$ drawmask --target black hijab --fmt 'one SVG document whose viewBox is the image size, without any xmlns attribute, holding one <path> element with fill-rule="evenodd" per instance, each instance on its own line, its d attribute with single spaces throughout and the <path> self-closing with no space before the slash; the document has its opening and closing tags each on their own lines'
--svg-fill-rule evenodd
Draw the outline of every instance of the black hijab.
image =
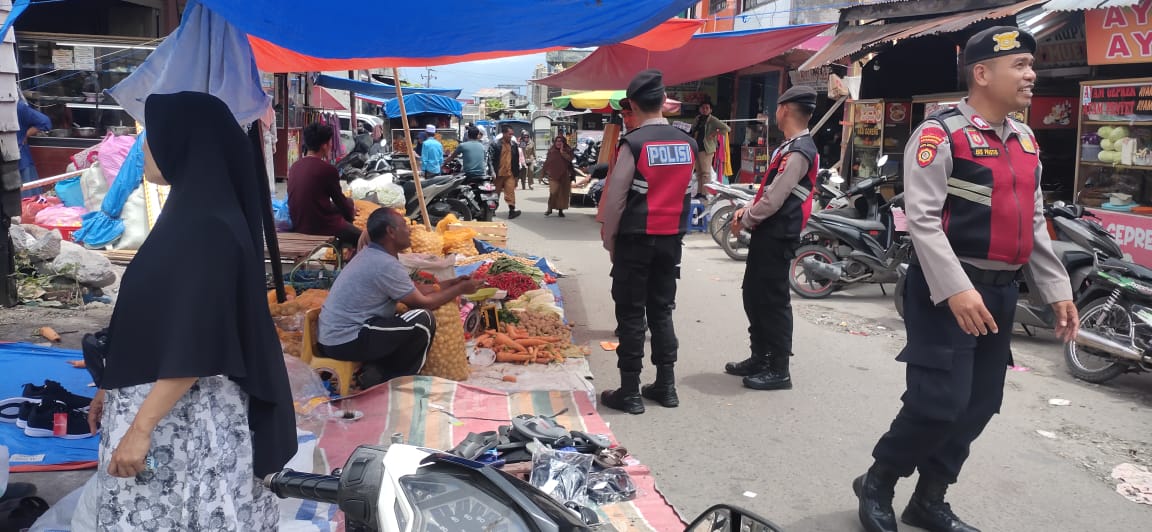
<svg viewBox="0 0 1152 532">
<path fill-rule="evenodd" d="M 206 93 L 184 92 L 148 97 L 145 110 L 148 144 L 157 166 L 172 188 L 154 228 L 124 273 L 109 332 L 109 348 L 102 388 L 111 389 L 150 383 L 160 379 L 224 375 L 237 382 L 249 396 L 249 425 L 253 433 L 255 475 L 261 476 L 278 471 L 296 452 L 295 415 L 282 351 L 266 302 L 259 186 L 266 186 L 259 176 L 249 140 L 224 102 Z"/>
</svg>

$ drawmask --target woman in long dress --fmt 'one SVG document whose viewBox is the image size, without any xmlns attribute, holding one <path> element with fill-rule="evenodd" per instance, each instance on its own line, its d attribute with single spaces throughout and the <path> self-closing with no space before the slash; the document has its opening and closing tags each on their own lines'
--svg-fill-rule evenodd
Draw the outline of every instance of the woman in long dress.
<svg viewBox="0 0 1152 532">
<path fill-rule="evenodd" d="M 223 101 L 204 93 L 151 95 L 146 102 L 145 176 L 150 182 L 172 185 L 161 216 L 123 276 L 119 297 L 111 322 L 101 388 L 90 409 L 90 423 L 102 428 L 96 484 L 99 529 L 110 531 L 165 530 L 222 530 L 273 531 L 280 517 L 275 498 L 256 478 L 278 471 L 297 451 L 291 392 L 282 353 L 265 298 L 261 212 L 258 186 L 268 186 L 260 180 L 249 140 Z"/>
<path fill-rule="evenodd" d="M 568 145 L 563 135 L 557 135 L 547 155 L 543 169 L 549 179 L 549 195 L 548 206 L 545 216 L 550 216 L 553 210 L 557 210 L 559 217 L 564 217 L 564 210 L 569 208 L 570 204 L 572 185 L 574 177 L 573 161 L 574 157 L 572 149 Z"/>
</svg>

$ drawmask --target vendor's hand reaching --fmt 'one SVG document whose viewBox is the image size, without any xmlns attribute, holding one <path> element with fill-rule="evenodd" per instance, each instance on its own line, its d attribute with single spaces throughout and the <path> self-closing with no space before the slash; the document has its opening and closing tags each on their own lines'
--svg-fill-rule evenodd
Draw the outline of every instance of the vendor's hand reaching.
<svg viewBox="0 0 1152 532">
<path fill-rule="evenodd" d="M 473 279 L 467 277 L 455 279 L 460 286 L 460 293 L 465 295 L 474 294 L 485 286 L 484 281 Z"/>
<path fill-rule="evenodd" d="M 105 390 L 99 389 L 89 405 L 88 420 L 90 433 L 95 434 L 99 428 L 105 402 Z"/>
<path fill-rule="evenodd" d="M 152 441 L 150 432 L 145 432 L 132 425 L 114 449 L 108 468 L 108 472 L 111 476 L 123 478 L 132 478 L 146 470 L 145 460 L 150 449 Z"/>
</svg>

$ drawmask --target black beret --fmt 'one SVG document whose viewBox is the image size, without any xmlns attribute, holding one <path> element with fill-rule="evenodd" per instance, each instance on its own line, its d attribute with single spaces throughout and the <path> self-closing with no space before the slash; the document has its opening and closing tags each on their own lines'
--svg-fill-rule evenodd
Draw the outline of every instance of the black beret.
<svg viewBox="0 0 1152 532">
<path fill-rule="evenodd" d="M 785 91 L 778 99 L 778 104 L 783 104 L 793 102 L 803 105 L 815 107 L 817 100 L 817 94 L 815 90 L 810 87 L 804 86 L 795 86 Z"/>
<path fill-rule="evenodd" d="M 636 100 L 646 102 L 662 99 L 665 94 L 665 88 L 662 79 L 662 71 L 655 69 L 649 69 L 641 72 L 636 75 L 627 87 L 626 95 L 629 100 Z"/>
<path fill-rule="evenodd" d="M 965 64 L 969 66 L 983 60 L 1004 56 L 1026 53 L 1035 53 L 1036 47 L 1035 38 L 1029 33 L 1016 27 L 1004 26 L 999 26 L 986 29 L 972 36 L 966 44 L 963 55 Z"/>
</svg>

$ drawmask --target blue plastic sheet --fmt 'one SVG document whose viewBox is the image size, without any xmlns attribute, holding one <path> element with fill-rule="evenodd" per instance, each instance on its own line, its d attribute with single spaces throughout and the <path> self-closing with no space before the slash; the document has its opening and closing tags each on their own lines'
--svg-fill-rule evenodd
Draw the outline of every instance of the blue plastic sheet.
<svg viewBox="0 0 1152 532">
<path fill-rule="evenodd" d="M 43 385 L 45 379 L 57 381 L 68 390 L 79 395 L 90 397 L 95 396 L 95 389 L 87 386 L 92 380 L 87 370 L 74 368 L 66 362 L 82 359 L 81 351 L 43 347 L 22 343 L 0 344 L 0 373 L 5 377 L 0 383 L 0 399 L 19 397 L 25 383 Z M 28 437 L 14 424 L 0 422 L 0 439 L 9 449 L 14 458 L 11 465 L 15 467 L 22 466 L 37 467 L 98 460 L 99 437 L 71 440 L 59 438 L 40 438 Z"/>
<path fill-rule="evenodd" d="M 519 2 L 477 2 L 473 0 L 441 0 L 433 4 L 384 0 L 328 0 L 320 9 L 314 0 L 200 0 L 202 4 L 221 15 L 243 32 L 306 55 L 329 59 L 381 57 L 429 58 L 484 52 L 532 50 L 555 47 L 591 47 L 626 41 L 678 15 L 699 2 L 695 0 L 558 0 Z M 349 33 L 349 16 L 382 21 L 380 27 Z M 444 25 L 450 21 L 445 31 L 430 30 Z"/>
<path fill-rule="evenodd" d="M 358 94 L 383 99 L 391 99 L 396 97 L 397 93 L 394 85 L 372 83 L 321 74 L 316 78 L 315 85 L 335 90 L 354 91 Z M 407 94 L 434 94 L 456 99 L 463 90 L 459 89 L 409 87 L 404 87 L 403 91 Z"/>
<path fill-rule="evenodd" d="M 120 217 L 124 205 L 130 196 L 142 182 L 144 165 L 143 143 L 146 137 L 146 132 L 141 132 L 129 152 L 101 205 L 101 210 L 84 215 L 81 229 L 73 234 L 73 240 L 92 248 L 100 248 L 113 242 L 123 234 L 124 226 Z"/>
<path fill-rule="evenodd" d="M 405 110 L 409 116 L 421 114 L 438 114 L 462 117 L 462 104 L 458 101 L 444 96 L 429 94 L 406 94 L 404 98 Z M 394 98 L 384 102 L 384 111 L 386 116 L 396 118 L 401 116 L 398 99 Z"/>
</svg>

